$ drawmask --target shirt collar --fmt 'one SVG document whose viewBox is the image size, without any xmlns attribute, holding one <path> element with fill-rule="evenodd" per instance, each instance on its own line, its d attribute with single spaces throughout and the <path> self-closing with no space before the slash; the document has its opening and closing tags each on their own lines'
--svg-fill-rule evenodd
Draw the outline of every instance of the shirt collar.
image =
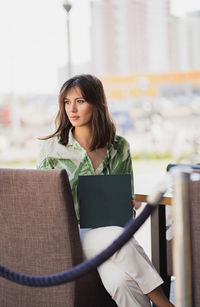
<svg viewBox="0 0 200 307">
<path fill-rule="evenodd" d="M 72 127 L 69 131 L 68 138 L 68 145 L 74 147 L 72 148 L 77 148 L 83 151 L 85 151 L 75 139 L 73 136 L 72 130 L 74 129 Z"/>
</svg>

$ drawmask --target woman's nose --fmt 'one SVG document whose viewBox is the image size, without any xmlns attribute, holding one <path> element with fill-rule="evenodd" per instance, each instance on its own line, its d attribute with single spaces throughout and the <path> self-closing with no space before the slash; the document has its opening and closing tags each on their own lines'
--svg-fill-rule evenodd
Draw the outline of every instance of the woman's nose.
<svg viewBox="0 0 200 307">
<path fill-rule="evenodd" d="M 76 112 L 77 110 L 76 103 L 75 102 L 71 104 L 71 112 Z"/>
</svg>

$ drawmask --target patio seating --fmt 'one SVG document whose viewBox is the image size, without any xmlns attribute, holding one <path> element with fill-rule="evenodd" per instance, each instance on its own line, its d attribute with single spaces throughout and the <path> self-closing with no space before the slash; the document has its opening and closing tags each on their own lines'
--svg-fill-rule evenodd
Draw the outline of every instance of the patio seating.
<svg viewBox="0 0 200 307">
<path fill-rule="evenodd" d="M 36 170 L 14 169 L 0 169 L 0 263 L 5 266 L 15 271 L 33 275 L 45 275 L 57 273 L 68 269 L 83 261 L 77 221 L 73 204 L 72 196 L 67 174 L 65 170 Z M 49 287 L 31 287 L 19 285 L 0 278 L 0 307 L 33 307 L 37 306 L 54 307 L 111 307 L 117 306 L 103 286 L 99 276 L 96 270 L 75 281 L 57 286 Z"/>
</svg>

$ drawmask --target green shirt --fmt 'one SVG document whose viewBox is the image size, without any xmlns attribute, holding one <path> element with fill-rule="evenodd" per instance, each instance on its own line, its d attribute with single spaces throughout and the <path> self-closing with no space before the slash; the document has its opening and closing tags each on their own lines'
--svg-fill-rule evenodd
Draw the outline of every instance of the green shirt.
<svg viewBox="0 0 200 307">
<path fill-rule="evenodd" d="M 128 142 L 121 136 L 117 136 L 113 144 L 109 144 L 108 146 L 106 155 L 104 159 L 97 169 L 95 171 L 90 159 L 85 150 L 80 145 L 73 137 L 72 133 L 70 130 L 68 144 L 64 145 L 60 142 L 57 136 L 51 138 L 43 141 L 40 152 L 37 162 L 37 168 L 42 169 L 66 169 L 70 183 L 71 188 L 76 212 L 78 219 L 79 217 L 78 203 L 77 194 L 77 184 L 79 175 L 97 175 L 120 174 L 131 174 L 132 182 L 132 197 L 134 200 L 134 187 L 133 178 L 132 161 Z"/>
</svg>

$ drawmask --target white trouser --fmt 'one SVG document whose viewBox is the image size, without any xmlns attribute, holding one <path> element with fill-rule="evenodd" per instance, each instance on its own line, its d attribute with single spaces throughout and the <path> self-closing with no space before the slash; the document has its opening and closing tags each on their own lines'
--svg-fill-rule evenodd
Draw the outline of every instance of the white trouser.
<svg viewBox="0 0 200 307">
<path fill-rule="evenodd" d="M 104 286 L 119 307 L 137 307 L 135 306 L 146 307 L 151 306 L 150 302 L 147 296 L 145 295 L 163 283 L 163 281 L 155 269 L 142 248 L 134 238 L 133 238 L 126 243 L 126 244 L 104 263 L 98 267 L 98 271 Z M 123 228 L 115 226 L 111 226 L 107 227 L 103 227 L 90 230 L 84 234 L 82 244 L 84 255 L 86 259 L 93 257 L 107 247 L 114 239 L 120 235 L 123 230 Z"/>
</svg>

